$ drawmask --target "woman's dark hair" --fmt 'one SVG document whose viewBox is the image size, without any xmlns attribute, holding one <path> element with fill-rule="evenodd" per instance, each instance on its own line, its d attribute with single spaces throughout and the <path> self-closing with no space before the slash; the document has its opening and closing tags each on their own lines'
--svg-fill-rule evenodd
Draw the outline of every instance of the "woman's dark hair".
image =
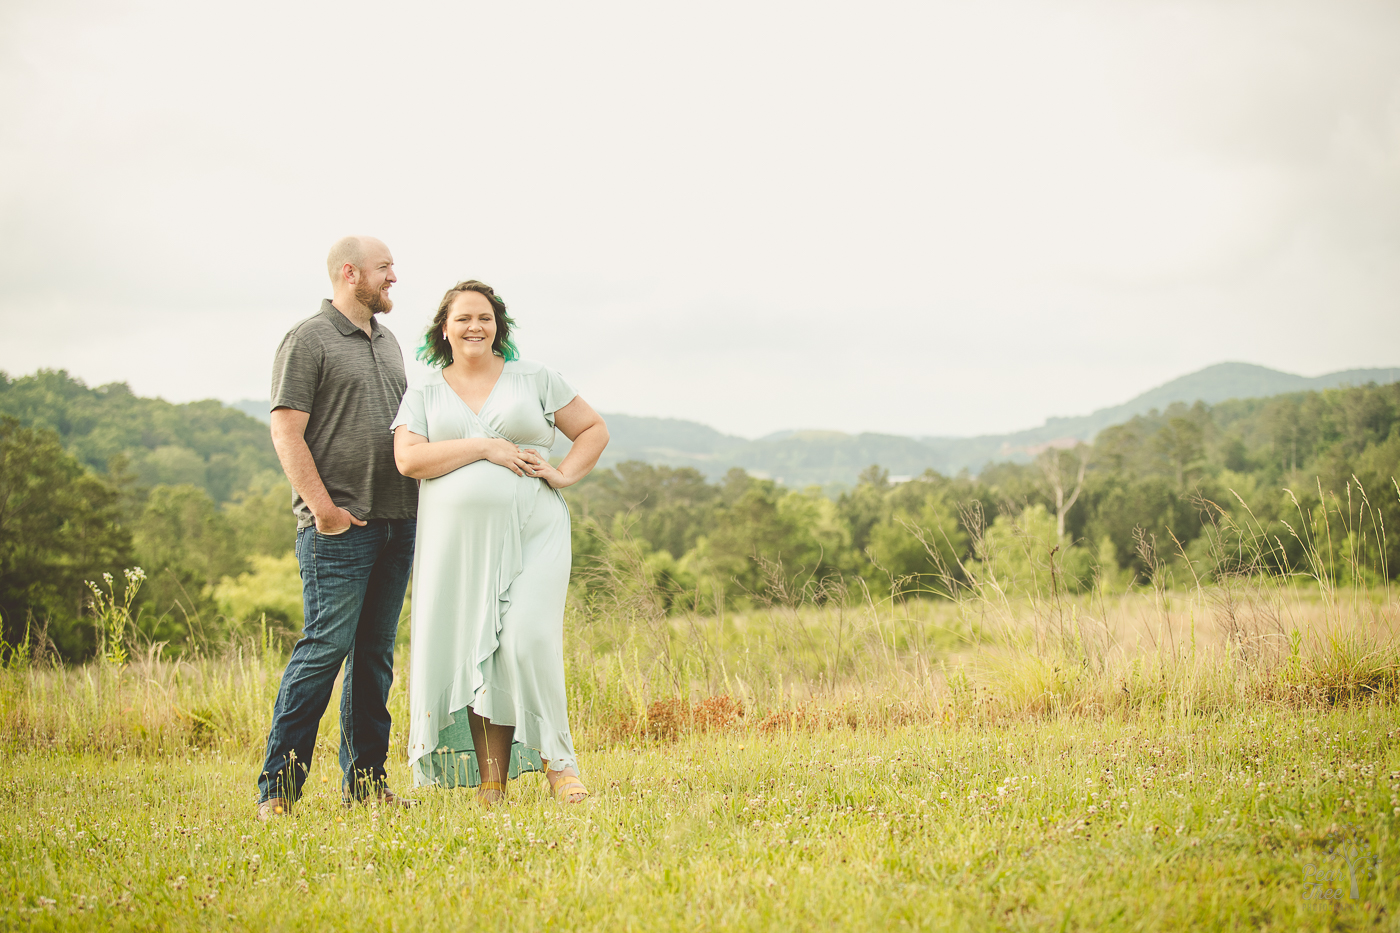
<svg viewBox="0 0 1400 933">
<path fill-rule="evenodd" d="M 453 301 L 463 292 L 477 292 L 486 297 L 491 304 L 495 318 L 496 332 L 492 347 L 493 352 L 509 361 L 519 359 L 519 354 L 510 336 L 514 321 L 508 316 L 506 302 L 496 294 L 491 286 L 476 280 L 467 280 L 458 283 L 446 292 L 416 354 L 417 358 L 430 365 L 441 368 L 449 365 L 454 361 L 450 343 L 442 333 Z"/>
</svg>

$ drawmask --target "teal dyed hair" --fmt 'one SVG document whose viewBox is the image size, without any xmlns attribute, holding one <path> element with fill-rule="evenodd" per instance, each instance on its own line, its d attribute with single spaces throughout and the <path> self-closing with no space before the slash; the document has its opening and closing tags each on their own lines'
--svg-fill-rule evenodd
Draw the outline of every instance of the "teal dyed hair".
<svg viewBox="0 0 1400 933">
<path fill-rule="evenodd" d="M 493 352 L 508 361 L 519 359 L 519 353 L 511 334 L 516 322 L 507 314 L 507 305 L 494 291 L 491 286 L 477 280 L 467 280 L 458 283 L 445 294 L 416 354 L 417 358 L 429 365 L 441 368 L 451 364 L 453 357 L 450 343 L 442 334 L 453 301 L 463 292 L 477 292 L 486 297 L 492 305 L 496 322 L 496 333 L 492 346 Z"/>
</svg>

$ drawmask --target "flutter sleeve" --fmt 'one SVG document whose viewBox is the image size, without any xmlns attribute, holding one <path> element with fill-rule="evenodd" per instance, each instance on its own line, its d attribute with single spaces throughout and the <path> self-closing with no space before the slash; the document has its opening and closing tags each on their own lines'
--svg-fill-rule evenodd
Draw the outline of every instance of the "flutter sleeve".
<svg viewBox="0 0 1400 933">
<path fill-rule="evenodd" d="M 417 387 L 409 387 L 404 394 L 396 416 L 390 426 L 391 433 L 400 425 L 407 426 L 411 432 L 425 438 L 429 436 L 422 389 Z"/>
<path fill-rule="evenodd" d="M 558 373 L 547 367 L 541 366 L 536 376 L 537 385 L 542 409 L 550 426 L 554 427 L 554 413 L 569 404 L 578 394 L 574 388 Z"/>
</svg>

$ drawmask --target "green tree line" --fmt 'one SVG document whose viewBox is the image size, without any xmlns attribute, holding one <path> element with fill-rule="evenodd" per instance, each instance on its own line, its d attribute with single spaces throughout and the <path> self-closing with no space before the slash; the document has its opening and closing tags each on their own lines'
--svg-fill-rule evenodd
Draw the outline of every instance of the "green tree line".
<svg viewBox="0 0 1400 933">
<path fill-rule="evenodd" d="M 944 476 L 932 471 L 895 485 L 878 465 L 865 470 L 857 487 L 830 499 L 817 489 L 791 490 L 734 469 L 721 483 L 708 484 L 696 470 L 628 463 L 596 473 L 565 493 L 573 508 L 576 563 L 582 567 L 622 547 L 631 550 L 678 605 L 719 592 L 730 603 L 770 597 L 774 582 L 788 590 L 838 574 L 880 596 L 899 591 L 945 594 L 990 572 L 1019 590 L 1122 588 L 1166 575 L 1184 583 L 1238 567 L 1240 549 L 1250 544 L 1256 571 L 1299 574 L 1309 567 L 1309 546 L 1348 548 L 1372 577 L 1394 578 L 1400 561 L 1400 498 L 1400 383 L 1188 406 L 1177 404 L 1102 431 L 1091 445 L 1046 448 L 1030 463 L 993 464 L 978 475 Z"/>
<path fill-rule="evenodd" d="M 854 593 L 943 595 L 980 577 L 993 576 L 1011 590 L 1121 588 L 1175 576 L 1180 583 L 1218 573 L 1241 528 L 1270 545 L 1255 570 L 1287 574 L 1308 568 L 1310 543 L 1326 540 L 1356 556 L 1351 572 L 1392 579 L 1400 565 L 1400 529 L 1400 385 L 1391 384 L 1169 408 L 1105 429 L 1092 445 L 1046 446 L 1030 464 L 996 463 L 975 476 L 928 473 L 897 484 L 876 464 L 863 472 L 859 484 L 832 497 L 815 488 L 796 491 L 734 469 L 721 482 L 708 482 L 697 470 L 630 462 L 596 472 L 565 492 L 573 517 L 576 591 L 586 598 L 602 567 L 622 559 L 643 567 L 673 609 L 739 607 L 816 585 L 826 599 Z M 217 642 L 235 622 L 263 616 L 294 632 L 301 623 L 290 496 L 264 424 L 212 401 L 179 405 L 135 396 L 122 383 L 92 389 L 63 372 L 44 372 L 12 380 L 0 373 L 0 615 L 9 645 L 40 629 L 62 658 L 80 659 L 96 650 L 84 582 L 139 565 L 148 575 L 133 612 L 140 637 L 181 647 Z"/>
</svg>

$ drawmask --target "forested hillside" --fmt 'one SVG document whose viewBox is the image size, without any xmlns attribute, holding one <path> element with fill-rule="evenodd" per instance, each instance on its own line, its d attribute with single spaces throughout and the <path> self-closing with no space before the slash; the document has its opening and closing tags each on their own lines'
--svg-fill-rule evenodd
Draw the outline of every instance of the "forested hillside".
<svg viewBox="0 0 1400 933">
<path fill-rule="evenodd" d="M 91 388 L 63 371 L 43 371 L 13 380 L 0 371 L 0 415 L 12 416 L 25 426 L 55 430 L 66 450 L 90 469 L 127 477 L 138 486 L 189 484 L 202 488 L 215 502 L 224 503 L 268 474 L 281 475 L 266 425 L 215 400 L 178 404 L 134 395 L 124 382 Z"/>
<path fill-rule="evenodd" d="M 281 473 L 266 425 L 212 400 L 179 405 L 134 395 L 123 382 L 93 388 L 59 370 L 12 379 L 0 372 L 0 612 L 5 640 L 13 645 L 30 625 L 44 631 L 63 656 L 80 657 L 91 645 L 91 629 L 81 621 L 88 592 L 83 582 L 139 565 L 149 575 L 137 605 L 147 638 L 185 644 L 221 630 L 213 588 L 223 579 L 247 571 L 256 555 L 282 555 L 291 545 L 295 525 L 290 512 L 290 489 Z"/>
<path fill-rule="evenodd" d="M 857 484 L 833 498 L 817 487 L 795 490 L 735 468 L 714 482 L 697 469 L 628 462 L 602 469 L 565 493 L 574 517 L 575 595 L 589 599 L 592 575 L 608 565 L 649 576 L 666 595 L 671 610 L 779 599 L 784 589 L 822 586 L 821 598 L 948 593 L 949 588 L 994 576 L 1012 594 L 1177 583 L 1221 573 L 1305 571 L 1322 541 L 1334 574 L 1394 577 L 1400 558 L 1400 499 L 1393 479 L 1400 471 L 1400 386 L 1393 384 L 1166 408 L 1103 430 L 1092 445 L 1044 449 L 1033 462 L 992 464 L 976 476 L 925 472 L 908 482 L 890 482 L 888 464 L 867 464 Z M 140 565 L 149 576 L 136 605 L 142 637 L 184 648 L 217 642 L 236 624 L 264 617 L 292 632 L 301 625 L 289 489 L 277 468 L 265 424 L 213 402 L 179 405 L 135 397 L 122 384 L 91 389 L 62 372 L 0 381 L 0 605 L 7 643 L 40 628 L 64 658 L 79 658 L 92 650 L 92 628 L 84 619 L 85 581 Z M 675 423 L 676 441 L 697 442 L 688 423 Z"/>
</svg>

